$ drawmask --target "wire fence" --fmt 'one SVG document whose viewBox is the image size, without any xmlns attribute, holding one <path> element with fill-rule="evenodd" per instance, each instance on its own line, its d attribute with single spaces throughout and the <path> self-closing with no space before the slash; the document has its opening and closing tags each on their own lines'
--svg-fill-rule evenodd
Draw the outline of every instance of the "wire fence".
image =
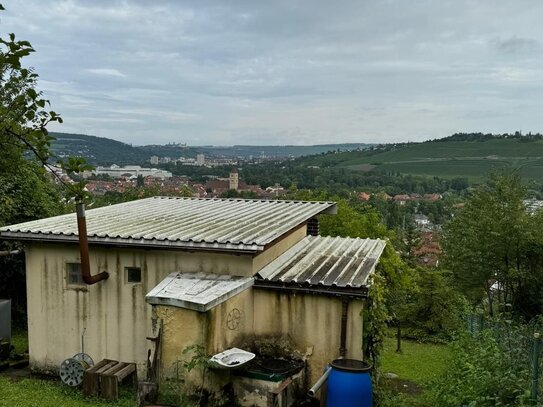
<svg viewBox="0 0 543 407">
<path fill-rule="evenodd" d="M 513 371 L 525 373 L 530 393 L 530 397 L 534 404 L 539 405 L 540 397 L 543 387 L 543 360 L 542 349 L 543 319 L 539 318 L 532 321 L 526 324 L 517 323 L 510 319 L 505 318 L 499 319 L 492 319 L 480 314 L 475 314 L 466 316 L 466 325 L 467 331 L 470 335 L 475 336 L 484 333 L 490 334 L 498 344 L 500 348 L 506 352 Z"/>
</svg>

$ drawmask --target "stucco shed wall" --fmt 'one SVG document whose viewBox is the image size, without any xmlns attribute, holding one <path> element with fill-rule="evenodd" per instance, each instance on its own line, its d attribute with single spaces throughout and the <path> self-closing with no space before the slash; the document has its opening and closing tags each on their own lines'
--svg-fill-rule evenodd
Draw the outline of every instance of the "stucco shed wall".
<svg viewBox="0 0 543 407">
<path fill-rule="evenodd" d="M 31 367 L 37 370 L 55 372 L 62 361 L 80 351 L 81 336 L 85 328 L 85 351 L 96 360 L 107 358 L 139 363 L 141 368 L 145 363 L 147 350 L 151 344 L 145 338 L 151 334 L 151 306 L 145 303 L 145 295 L 172 271 L 246 275 L 252 275 L 252 257 L 210 253 L 148 250 L 135 250 L 119 248 L 90 248 L 91 274 L 106 270 L 110 273 L 109 279 L 91 286 L 69 287 L 66 280 L 66 263 L 79 261 L 79 251 L 77 245 L 45 244 L 30 244 L 26 248 L 29 347 Z M 126 282 L 125 267 L 141 267 L 142 282 L 135 284 Z"/>
<path fill-rule="evenodd" d="M 174 377 L 174 369 L 177 360 L 183 360 L 182 351 L 188 346 L 196 344 L 204 346 L 208 355 L 212 355 L 236 346 L 252 337 L 265 337 L 281 335 L 290 338 L 298 352 L 302 355 L 307 354 L 309 382 L 314 382 L 319 378 L 328 363 L 339 356 L 342 303 L 338 298 L 304 294 L 295 295 L 283 292 L 266 291 L 261 289 L 251 288 L 205 313 L 167 306 L 157 306 L 157 316 L 163 319 L 164 331 L 162 354 L 162 377 Z M 362 319 L 360 315 L 364 303 L 360 300 L 354 300 L 349 302 L 347 332 L 347 357 L 362 359 Z M 224 371 L 214 371 L 215 378 L 210 377 L 208 384 L 224 382 Z M 240 312 L 239 325 L 231 323 L 232 312 L 236 309 Z M 197 384 L 201 381 L 201 376 L 196 376 Z"/>
<path fill-rule="evenodd" d="M 160 375 L 162 379 L 175 378 L 178 374 L 177 370 L 180 363 L 191 358 L 195 353 L 182 354 L 184 350 L 191 345 L 202 345 L 207 355 L 212 355 L 234 346 L 253 332 L 253 289 L 248 289 L 205 313 L 171 306 L 161 305 L 156 306 L 156 316 L 162 320 L 163 331 L 161 353 Z M 206 379 L 206 387 L 211 390 L 217 390 L 228 382 L 229 376 L 227 371 L 213 370 Z M 192 371 L 185 379 L 190 389 L 201 386 L 202 377 L 200 372 Z"/>
<path fill-rule="evenodd" d="M 307 224 L 304 224 L 293 230 L 287 235 L 273 245 L 254 257 L 253 262 L 253 274 L 257 273 L 265 266 L 270 263 L 290 248 L 307 236 Z"/>
<path fill-rule="evenodd" d="M 331 361 L 339 356 L 342 309 L 342 302 L 340 298 L 306 294 L 297 294 L 259 289 L 253 289 L 254 294 L 254 335 L 260 335 L 281 334 L 288 335 L 302 355 L 307 353 L 308 373 L 309 382 L 314 383 L 321 375 L 326 365 Z M 362 300 L 349 301 L 346 344 L 348 358 L 362 359 L 362 330 L 363 326 L 361 314 L 364 304 Z"/>
</svg>

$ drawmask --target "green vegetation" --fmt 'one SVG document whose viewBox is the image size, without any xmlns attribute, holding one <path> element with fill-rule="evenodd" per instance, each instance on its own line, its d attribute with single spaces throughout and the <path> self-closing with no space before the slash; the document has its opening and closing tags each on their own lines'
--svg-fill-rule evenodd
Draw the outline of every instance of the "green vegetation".
<svg viewBox="0 0 543 407">
<path fill-rule="evenodd" d="M 94 164 L 109 165 L 116 163 L 120 165 L 127 164 L 137 164 L 149 159 L 150 155 L 130 145 L 111 139 L 77 134 L 57 133 L 50 133 L 56 139 L 52 141 L 51 149 L 57 156 L 67 156 L 72 155 L 85 157 Z"/>
<path fill-rule="evenodd" d="M 303 158 L 303 163 L 307 166 L 318 166 L 322 168 L 333 167 L 340 167 L 360 172 L 391 173 L 396 173 L 445 178 L 466 177 L 474 181 L 480 181 L 493 169 L 507 166 L 518 167 L 525 178 L 543 182 L 543 172 L 537 170 L 543 165 L 543 140 L 538 139 L 514 138 L 505 138 L 497 136 L 475 141 L 458 140 L 458 138 L 437 140 L 420 143 L 413 143 L 393 145 L 384 145 L 365 151 L 356 151 L 309 157 Z"/>
<path fill-rule="evenodd" d="M 407 274 L 410 281 L 407 292 L 397 292 L 391 297 L 396 299 L 389 305 L 390 315 L 401 322 L 403 331 L 420 339 L 450 339 L 449 331 L 459 338 L 445 348 L 402 341 L 403 354 L 395 354 L 395 341 L 389 337 L 385 343 L 385 351 L 381 360 L 383 369 L 400 375 L 398 381 L 384 379 L 380 384 L 380 406 L 443 406 L 447 407 L 468 406 L 519 406 L 530 405 L 531 353 L 533 332 L 542 330 L 538 318 L 543 312 L 542 298 L 543 244 L 540 231 L 543 227 L 543 213 L 529 214 L 522 203 L 527 191 L 517 172 L 500 171 L 491 174 L 482 186 L 474 190 L 463 209 L 459 209 L 452 220 L 444 227 L 445 237 L 442 242 L 445 253 L 443 270 L 421 270 L 414 276 Z M 472 336 L 463 333 L 461 317 L 466 315 L 471 307 L 479 309 L 482 314 L 499 316 L 484 325 L 490 328 Z M 409 394 L 410 382 L 420 386 L 424 391 L 420 396 Z M 450 358 L 433 355 L 433 350 L 449 349 Z M 435 360 L 447 367 L 441 371 L 434 364 Z M 470 308 L 463 299 L 464 295 L 472 302 Z M 407 379 L 406 388 L 398 387 Z M 421 354 L 412 348 L 420 347 Z M 524 321 L 535 321 L 528 325 Z"/>
<path fill-rule="evenodd" d="M 483 305 L 492 316 L 496 312 L 511 311 L 517 316 L 529 320 L 543 312 L 543 301 L 540 294 L 543 289 L 543 239 L 540 234 L 543 227 L 543 213 L 532 215 L 527 212 L 523 204 L 526 192 L 517 173 L 513 172 L 493 173 L 486 183 L 473 194 L 464 207 L 447 226 L 443 241 L 445 251 L 444 264 L 452 272 L 455 283 L 468 297 L 474 305 Z"/>
<path fill-rule="evenodd" d="M 449 365 L 451 354 L 451 350 L 449 346 L 440 344 L 418 343 L 420 342 L 406 340 L 402 342 L 402 353 L 396 353 L 396 338 L 393 337 L 393 332 L 390 330 L 388 335 L 385 340 L 381 362 L 382 372 L 391 372 L 398 375 L 399 379 L 411 381 L 422 387 L 426 386 L 437 377 L 443 374 Z"/>
<path fill-rule="evenodd" d="M 397 163 L 385 163 L 379 166 L 379 170 L 424 176 L 435 176 L 445 178 L 466 177 L 476 182 L 480 182 L 493 170 L 508 167 L 518 168 L 523 176 L 527 179 L 543 182 L 543 172 L 541 172 L 543 161 L 539 158 L 505 159 L 470 159 L 433 160 Z"/>
<path fill-rule="evenodd" d="M 385 163 L 379 166 L 380 170 L 384 171 L 423 176 L 434 176 L 446 178 L 461 177 L 466 177 L 474 181 L 479 181 L 485 177 L 492 169 L 506 166 L 511 164 L 511 162 L 504 160 L 457 159 L 443 160 L 422 161 L 391 163 Z"/>
<path fill-rule="evenodd" d="M 21 354 L 28 351 L 28 336 L 27 331 L 19 329 L 18 329 L 12 332 L 12 334 L 11 343 L 14 348 L 16 354 Z"/>
<path fill-rule="evenodd" d="M 15 34 L 9 34 L 9 38 L 0 38 L 0 152 L 0 226 L 7 224 L 21 222 L 58 214 L 63 210 L 61 195 L 57 189 L 47 178 L 42 163 L 48 157 L 50 140 L 46 127 L 51 122 L 62 122 L 61 118 L 53 111 L 48 110 L 48 101 L 36 89 L 38 75 L 31 69 L 22 67 L 22 59 L 34 52 L 29 42 L 16 40 Z M 22 326 L 26 323 L 25 313 L 26 305 L 24 267 L 24 255 L 0 257 L 0 298 L 11 298 L 15 323 Z M 0 250 L 12 250 L 18 248 L 15 243 L 1 242 Z M 0 4 L 0 11 L 4 9 Z"/>
<path fill-rule="evenodd" d="M 249 159 L 249 157 L 257 158 L 262 156 L 273 157 L 296 157 L 334 151 L 343 151 L 367 148 L 369 144 L 359 143 L 354 143 L 305 146 L 251 146 L 237 145 L 229 147 L 201 146 L 189 147 L 176 144 L 137 146 L 134 146 L 104 137 L 97 137 L 88 135 L 61 133 L 50 133 L 55 138 L 51 147 L 52 151 L 61 156 L 73 155 L 86 157 L 89 161 L 96 165 L 127 164 L 145 163 L 153 156 L 177 158 L 181 156 L 188 158 L 195 158 L 198 153 L 202 153 L 207 157 L 220 157 Z"/>
<path fill-rule="evenodd" d="M 446 343 L 458 333 L 463 331 L 465 324 L 462 317 L 469 309 L 468 303 L 463 295 L 456 290 L 449 275 L 441 269 L 418 267 L 411 271 L 409 276 L 410 282 L 396 297 L 401 299 L 395 309 L 395 324 L 400 323 L 402 336 L 420 341 Z"/>
<path fill-rule="evenodd" d="M 84 397 L 79 388 L 72 388 L 62 384 L 59 380 L 54 381 L 35 379 L 25 379 L 18 381 L 14 381 L 7 377 L 0 375 L 0 407 L 11 407 L 15 406 L 20 407 L 81 407 L 91 405 L 95 407 L 132 407 L 136 405 L 134 393 L 122 390 L 120 398 L 117 402 L 107 402 L 103 400 Z"/>
<path fill-rule="evenodd" d="M 530 401 L 531 373 L 531 329 L 522 325 L 508 325 L 484 331 L 473 336 L 465 335 L 451 345 L 452 357 L 445 373 L 433 383 L 432 396 L 436 405 L 445 407 L 470 406 L 484 407 L 505 406 L 511 407 L 533 405 Z"/>
<path fill-rule="evenodd" d="M 432 403 L 432 384 L 436 378 L 442 376 L 446 371 L 452 358 L 450 346 L 406 341 L 402 343 L 402 353 L 396 353 L 396 339 L 389 335 L 384 341 L 384 349 L 381 360 L 382 366 L 381 372 L 398 374 L 398 379 L 382 378 L 377 394 L 380 407 L 433 407 L 437 404 Z"/>
</svg>

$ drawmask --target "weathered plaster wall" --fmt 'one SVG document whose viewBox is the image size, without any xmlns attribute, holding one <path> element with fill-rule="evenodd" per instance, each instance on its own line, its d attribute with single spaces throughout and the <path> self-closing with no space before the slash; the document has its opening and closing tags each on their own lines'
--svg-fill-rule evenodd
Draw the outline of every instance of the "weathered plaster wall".
<svg viewBox="0 0 543 407">
<path fill-rule="evenodd" d="M 222 274 L 250 275 L 252 271 L 252 257 L 196 252 L 156 251 L 90 247 L 91 273 L 105 270 L 110 273 L 109 279 L 91 286 L 69 287 L 66 281 L 66 262 L 79 262 L 79 251 L 76 245 L 31 244 L 26 249 L 29 345 L 31 365 L 34 369 L 56 371 L 61 361 L 80 351 L 81 336 L 85 328 L 85 351 L 96 360 L 106 358 L 137 362 L 143 367 L 150 342 L 145 339 L 151 334 L 151 307 L 145 301 L 145 295 L 172 271 L 193 272 L 206 272 Z M 141 267 L 142 282 L 137 284 L 127 283 L 125 267 Z"/>
<path fill-rule="evenodd" d="M 307 224 L 303 224 L 286 236 L 264 251 L 255 256 L 253 262 L 253 274 L 255 274 L 265 266 L 278 257 L 287 250 L 294 245 L 307 236 Z"/>
<path fill-rule="evenodd" d="M 192 345 L 200 345 L 204 347 L 206 354 L 210 355 L 218 353 L 233 346 L 241 340 L 253 332 L 253 312 L 252 289 L 248 289 L 205 313 L 170 306 L 156 305 L 156 316 L 162 320 L 163 326 L 163 332 L 161 352 L 161 379 L 174 378 L 178 375 L 176 370 L 179 363 L 192 357 L 192 352 L 184 355 L 183 350 Z M 228 382 L 229 378 L 228 372 L 215 370 L 213 374 L 206 377 L 206 388 L 218 390 Z M 201 374 L 195 371 L 184 378 L 191 389 L 200 386 L 202 379 Z"/>
<path fill-rule="evenodd" d="M 183 374 L 183 362 L 192 355 L 184 355 L 183 350 L 192 345 L 203 345 L 206 341 L 210 314 L 197 312 L 192 310 L 167 306 L 156 306 L 156 317 L 162 320 L 162 327 L 160 373 L 160 378 L 176 378 Z M 198 383 L 201 381 L 201 376 L 193 372 L 191 378 L 193 382 Z"/>
<path fill-rule="evenodd" d="M 234 346 L 238 346 L 241 341 L 253 335 L 260 336 L 287 335 L 302 355 L 307 354 L 309 382 L 314 382 L 319 378 L 328 363 L 339 356 L 342 304 L 340 299 L 322 296 L 301 294 L 296 295 L 252 288 L 232 298 L 206 313 L 201 313 L 168 306 L 157 306 L 157 316 L 165 315 L 164 324 L 164 345 L 162 349 L 163 371 L 164 376 L 172 377 L 172 367 L 181 356 L 184 348 L 194 344 L 202 344 L 206 349 L 208 354 L 214 354 Z M 363 301 L 356 300 L 349 303 L 347 333 L 347 357 L 359 359 L 362 357 L 362 320 L 360 313 L 363 307 Z M 233 318 L 234 310 L 239 310 L 240 318 Z M 198 332 L 198 335 L 188 333 L 189 327 L 191 331 Z"/>
<path fill-rule="evenodd" d="M 310 383 L 315 382 L 320 376 L 328 363 L 339 356 L 342 307 L 341 299 L 316 295 L 300 294 L 295 295 L 282 292 L 253 289 L 254 301 L 254 335 L 261 335 L 277 334 L 288 335 L 302 354 L 308 353 L 308 378 Z M 362 323 L 361 312 L 363 308 L 364 302 L 360 300 L 354 300 L 349 303 L 348 313 L 347 336 L 347 358 L 362 359 Z"/>
<path fill-rule="evenodd" d="M 210 317 L 208 333 L 207 348 L 208 354 L 216 354 L 238 343 L 248 335 L 251 335 L 254 331 L 253 292 L 252 287 L 209 311 Z"/>
</svg>

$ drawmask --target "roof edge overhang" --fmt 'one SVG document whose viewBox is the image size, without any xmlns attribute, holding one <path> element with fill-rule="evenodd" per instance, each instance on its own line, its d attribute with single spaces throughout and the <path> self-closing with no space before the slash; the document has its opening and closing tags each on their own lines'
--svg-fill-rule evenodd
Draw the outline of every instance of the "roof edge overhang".
<svg viewBox="0 0 543 407">
<path fill-rule="evenodd" d="M 255 254 L 264 251 L 266 246 L 255 244 L 239 244 L 212 242 L 191 242 L 150 239 L 103 238 L 89 237 L 88 239 L 89 245 L 98 246 L 147 249 L 164 250 L 195 250 L 232 253 L 241 254 Z M 23 242 L 38 243 L 68 243 L 79 244 L 78 235 L 60 235 L 36 233 L 18 232 L 0 232 L 0 240 L 14 240 Z"/>
<path fill-rule="evenodd" d="M 310 285 L 310 286 L 288 283 L 269 281 L 256 278 L 253 288 L 255 288 L 279 291 L 287 293 L 298 293 L 329 296 L 334 297 L 347 297 L 355 299 L 367 299 L 369 289 L 367 286 L 357 287 L 322 286 L 318 286 Z"/>
</svg>

